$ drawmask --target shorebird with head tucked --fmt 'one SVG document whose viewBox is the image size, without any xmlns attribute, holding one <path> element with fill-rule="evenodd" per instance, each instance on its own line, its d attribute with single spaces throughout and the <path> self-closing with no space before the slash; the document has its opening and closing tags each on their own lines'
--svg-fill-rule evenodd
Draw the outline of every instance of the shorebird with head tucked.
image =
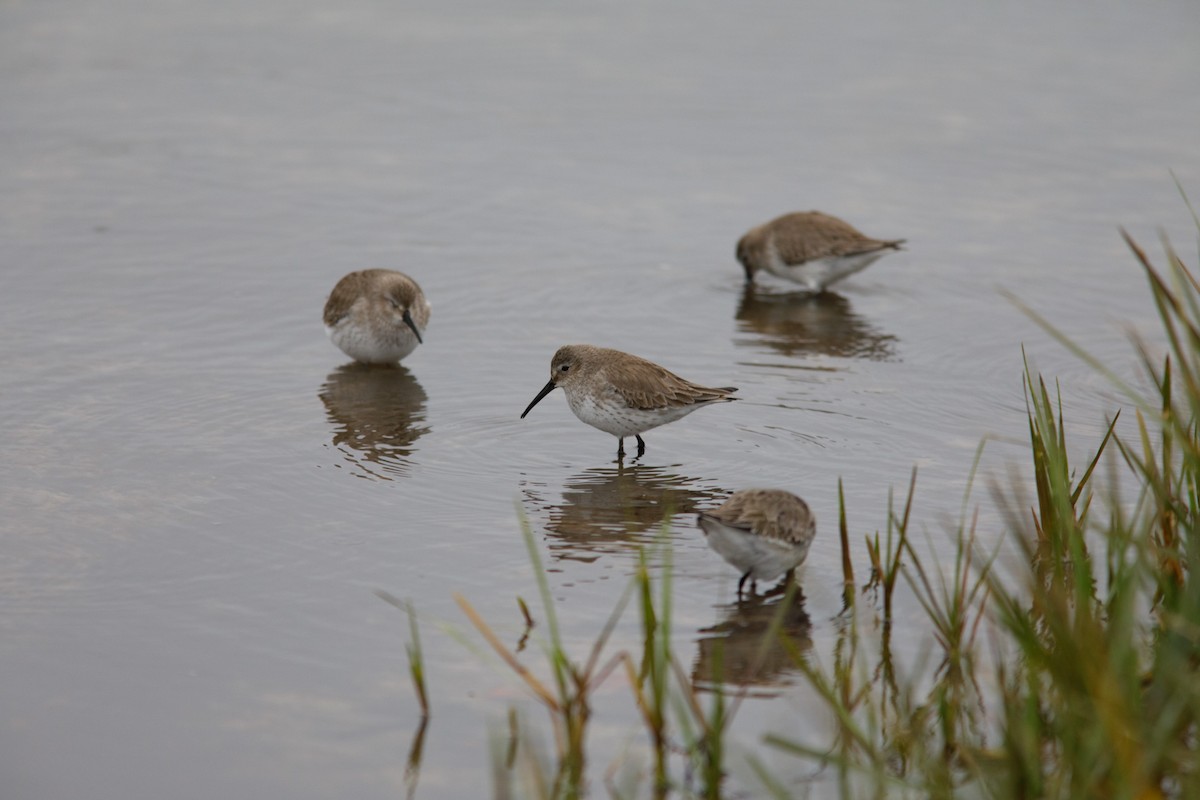
<svg viewBox="0 0 1200 800">
<path fill-rule="evenodd" d="M 422 333 L 429 321 L 431 308 L 422 291 L 413 279 L 401 272 L 383 269 L 370 269 L 348 273 L 335 285 L 324 308 L 323 318 L 327 333 L 334 344 L 345 353 L 361 363 L 395 363 L 408 355 L 423 341 Z"/>
<path fill-rule="evenodd" d="M 778 277 L 803 285 L 810 292 L 822 292 L 830 285 L 867 267 L 890 250 L 900 250 L 905 240 L 879 240 L 868 237 L 841 219 L 816 211 L 789 213 L 750 230 L 737 243 L 736 256 L 745 271 L 747 284 L 753 282 L 755 273 L 765 271 Z"/>
<path fill-rule="evenodd" d="M 619 438 L 618 457 L 624 456 L 623 439 L 629 436 L 637 437 L 638 456 L 644 455 L 645 445 L 640 433 L 681 418 L 704 406 L 734 400 L 735 387 L 708 388 L 688 381 L 652 362 L 621 351 L 580 344 L 562 346 L 552 358 L 550 379 L 521 415 L 523 419 L 535 405 L 556 388 L 562 387 L 572 412 L 583 422 Z"/>
<path fill-rule="evenodd" d="M 748 579 L 751 584 L 751 592 L 755 593 L 757 580 L 769 581 L 782 575 L 791 576 L 796 568 L 804 561 L 816 531 L 815 519 L 806 503 L 800 498 L 786 491 L 771 489 L 749 489 L 736 492 L 714 511 L 698 513 L 698 523 L 705 534 L 708 544 L 729 563 L 742 573 L 737 588 L 739 598 Z"/>
</svg>

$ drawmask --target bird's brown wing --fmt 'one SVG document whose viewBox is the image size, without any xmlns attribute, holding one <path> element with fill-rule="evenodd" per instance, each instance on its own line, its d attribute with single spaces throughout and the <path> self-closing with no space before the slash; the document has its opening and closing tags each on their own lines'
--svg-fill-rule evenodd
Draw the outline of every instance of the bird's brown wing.
<svg viewBox="0 0 1200 800">
<path fill-rule="evenodd" d="M 774 245 L 782 260 L 788 264 L 798 264 L 817 259 L 833 256 L 851 256 L 888 248 L 897 249 L 904 240 L 877 240 L 866 236 L 849 224 L 838 218 L 816 211 L 794 213 L 778 218 L 769 225 Z"/>
<path fill-rule="evenodd" d="M 636 357 L 622 362 L 619 376 L 610 372 L 607 376 L 615 391 L 630 408 L 645 410 L 677 407 L 724 400 L 734 400 L 728 395 L 736 391 L 736 387 L 708 388 L 688 381 L 654 363 Z"/>
<path fill-rule="evenodd" d="M 324 308 L 323 317 L 324 324 L 331 327 L 346 315 L 362 292 L 365 285 L 368 281 L 367 271 L 357 271 L 345 275 L 335 286 L 330 295 Z"/>
<path fill-rule="evenodd" d="M 705 513 L 716 518 L 728 526 L 756 532 L 767 538 L 790 542 L 803 540 L 815 526 L 812 515 L 804 501 L 787 492 L 776 490 L 746 490 L 735 494 L 716 510 Z"/>
</svg>

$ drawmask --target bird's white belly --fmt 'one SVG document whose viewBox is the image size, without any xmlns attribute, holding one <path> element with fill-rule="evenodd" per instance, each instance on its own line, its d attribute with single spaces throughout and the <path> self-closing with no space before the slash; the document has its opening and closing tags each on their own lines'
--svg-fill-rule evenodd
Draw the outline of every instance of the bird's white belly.
<svg viewBox="0 0 1200 800">
<path fill-rule="evenodd" d="M 326 327 L 326 331 L 333 344 L 356 360 L 368 363 L 391 363 L 402 359 L 413 352 L 419 342 L 408 328 L 395 328 L 382 335 L 366 326 L 355 322 L 351 314 L 334 325 Z"/>
<path fill-rule="evenodd" d="M 832 256 L 791 265 L 784 262 L 774 247 L 769 247 L 765 266 L 768 272 L 778 277 L 805 286 L 809 291 L 820 292 L 832 284 L 868 267 L 884 254 L 879 251 L 848 256 Z"/>
<path fill-rule="evenodd" d="M 568 404 L 575 415 L 582 421 L 598 429 L 619 437 L 633 436 L 681 418 L 694 410 L 697 406 L 666 407 L 659 409 L 646 410 L 629 408 L 617 398 L 610 402 L 607 398 L 597 399 L 591 393 L 567 394 Z"/>
<path fill-rule="evenodd" d="M 790 544 L 725 525 L 711 518 L 701 516 L 700 525 L 713 549 L 742 574 L 749 572 L 754 581 L 771 581 L 802 563 L 809 547 Z"/>
</svg>

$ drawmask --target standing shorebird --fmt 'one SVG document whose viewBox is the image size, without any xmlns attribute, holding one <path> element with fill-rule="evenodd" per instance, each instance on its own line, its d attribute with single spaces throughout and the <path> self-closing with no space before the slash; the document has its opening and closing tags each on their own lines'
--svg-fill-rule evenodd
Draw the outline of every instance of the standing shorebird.
<svg viewBox="0 0 1200 800">
<path fill-rule="evenodd" d="M 333 343 L 345 353 L 361 363 L 395 363 L 410 354 L 423 340 L 421 335 L 429 321 L 431 308 L 418 284 L 404 273 L 383 269 L 370 269 L 348 273 L 335 286 L 324 308 L 323 317 L 327 333 Z"/>
<path fill-rule="evenodd" d="M 619 438 L 618 459 L 624 455 L 623 438 L 635 435 L 638 445 L 638 456 L 644 455 L 645 445 L 640 433 L 679 419 L 704 406 L 736 399 L 728 395 L 736 391 L 735 387 L 708 388 L 685 380 L 653 362 L 616 350 L 581 344 L 562 346 L 552 358 L 550 380 L 521 415 L 522 420 L 536 404 L 557 387 L 563 387 L 570 409 L 583 422 Z"/>
<path fill-rule="evenodd" d="M 705 534 L 708 544 L 729 563 L 742 573 L 737 588 L 739 599 L 747 579 L 751 584 L 751 593 L 755 593 L 757 580 L 768 581 L 785 574 L 790 578 L 796 568 L 804 561 L 816 531 L 815 519 L 806 503 L 800 498 L 786 491 L 771 489 L 749 489 L 736 492 L 714 511 L 698 513 L 698 523 Z"/>
<path fill-rule="evenodd" d="M 816 211 L 787 214 L 750 230 L 738 242 L 736 254 L 745 271 L 747 284 L 753 282 L 755 273 L 764 270 L 778 277 L 803 285 L 808 291 L 821 292 L 833 283 L 864 269 L 890 250 L 899 250 L 906 240 L 878 240 L 866 236 L 849 224 L 835 217 Z"/>
</svg>

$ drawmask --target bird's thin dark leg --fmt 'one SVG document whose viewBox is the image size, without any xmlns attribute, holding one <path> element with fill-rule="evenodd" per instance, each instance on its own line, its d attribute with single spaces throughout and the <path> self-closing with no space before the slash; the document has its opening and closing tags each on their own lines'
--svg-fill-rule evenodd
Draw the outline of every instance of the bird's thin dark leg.
<svg viewBox="0 0 1200 800">
<path fill-rule="evenodd" d="M 619 442 L 617 455 L 618 459 L 622 459 L 625 454 L 623 443 L 623 437 L 619 437 Z"/>
<path fill-rule="evenodd" d="M 645 449 L 645 444 L 640 435 L 636 434 L 635 435 L 638 445 L 637 455 L 640 457 L 644 455 Z"/>
<path fill-rule="evenodd" d="M 738 583 L 737 588 L 737 596 L 739 600 L 742 598 L 744 585 L 751 575 L 751 571 L 747 571 L 746 573 L 742 575 Z"/>
</svg>

